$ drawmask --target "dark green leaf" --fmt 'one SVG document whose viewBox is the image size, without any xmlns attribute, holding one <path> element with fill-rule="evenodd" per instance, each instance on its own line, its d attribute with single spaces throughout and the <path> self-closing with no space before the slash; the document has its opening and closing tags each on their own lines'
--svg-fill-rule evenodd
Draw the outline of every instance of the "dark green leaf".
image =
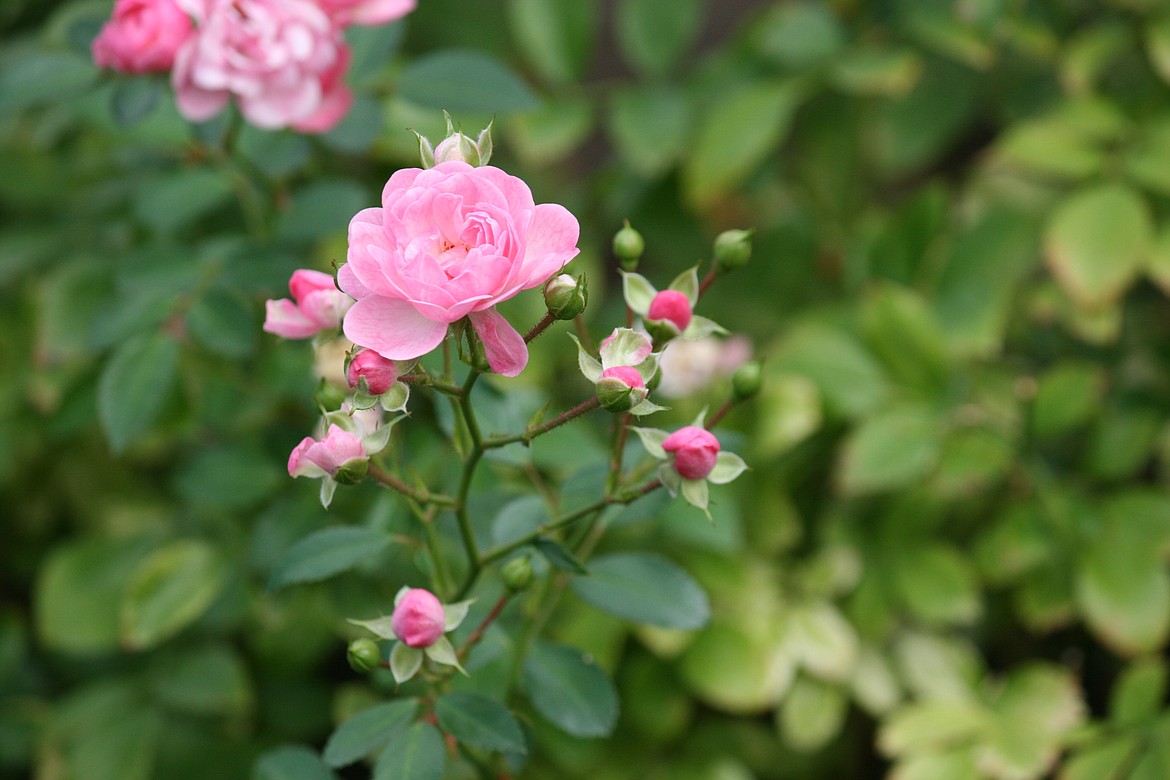
<svg viewBox="0 0 1170 780">
<path fill-rule="evenodd" d="M 418 703 L 412 699 L 402 699 L 379 704 L 362 711 L 337 727 L 326 743 L 323 754 L 324 761 L 332 767 L 339 768 L 350 764 L 370 754 L 381 747 L 392 738 L 405 731 L 413 721 L 418 709 Z"/>
<path fill-rule="evenodd" d="M 622 0 L 617 9 L 617 37 L 624 58 L 638 69 L 650 75 L 659 76 L 666 74 L 682 56 L 700 30 L 705 4 L 697 0 Z"/>
<path fill-rule="evenodd" d="M 112 94 L 111 107 L 115 118 L 122 126 L 127 127 L 136 123 L 144 118 L 154 109 L 163 93 L 163 83 L 160 79 L 146 77 L 125 78 L 118 82 Z"/>
<path fill-rule="evenodd" d="M 923 408 L 908 405 L 893 408 L 868 419 L 857 428 L 845 443 L 839 475 L 841 489 L 848 494 L 859 494 L 901 488 L 929 474 L 937 464 L 941 453 L 941 433 L 937 419 Z"/>
<path fill-rule="evenodd" d="M 575 578 L 572 582 L 573 590 L 582 598 L 598 608 L 632 621 L 676 629 L 698 629 L 707 623 L 710 613 L 706 594 L 683 569 L 664 557 L 651 553 L 615 553 L 591 560 L 589 575 Z"/>
<path fill-rule="evenodd" d="M 646 177 L 659 175 L 677 161 L 684 151 L 692 120 L 692 110 L 685 93 L 670 84 L 630 88 L 616 92 L 613 97 L 609 122 L 609 131 L 624 159 L 634 170 Z"/>
<path fill-rule="evenodd" d="M 226 564 L 216 549 L 206 542 L 193 539 L 176 540 L 151 554 L 137 566 L 122 599 L 119 617 L 119 633 L 124 646 L 134 649 L 145 649 L 158 644 L 184 628 L 203 614 L 221 590 L 227 573 Z"/>
<path fill-rule="evenodd" d="M 445 762 L 445 748 L 439 732 L 431 725 L 419 722 L 407 729 L 398 731 L 376 760 L 373 776 L 374 780 L 440 780 Z"/>
<path fill-rule="evenodd" d="M 360 527 L 345 526 L 322 529 L 306 537 L 292 547 L 285 555 L 274 571 L 269 581 L 269 589 L 276 589 L 295 583 L 319 581 L 348 570 L 383 550 L 390 542 L 391 538 L 382 532 Z"/>
<path fill-rule="evenodd" d="M 171 234 L 186 226 L 191 222 L 227 201 L 232 192 L 232 185 L 226 173 L 205 168 L 201 169 L 180 169 L 149 182 L 137 189 L 135 197 L 135 211 L 143 223 L 161 234 Z"/>
<path fill-rule="evenodd" d="M 254 309 L 246 299 L 238 293 L 221 289 L 212 289 L 195 303 L 187 313 L 187 324 L 192 336 L 203 346 L 226 357 L 239 358 L 246 357 L 254 351 L 260 331 L 260 324 L 254 314 Z"/>
<path fill-rule="evenodd" d="M 598 16 L 595 3 L 578 0 L 510 0 L 508 6 L 510 27 L 520 44 L 519 50 L 532 66 L 548 81 L 558 84 L 568 83 L 581 76 L 594 49 Z"/>
<path fill-rule="evenodd" d="M 321 759 L 314 750 L 300 745 L 284 745 L 268 751 L 260 756 L 253 769 L 252 780 L 337 780 L 337 776 Z"/>
<path fill-rule="evenodd" d="M 279 230 L 281 236 L 288 239 L 306 241 L 315 240 L 332 233 L 344 233 L 347 229 L 350 219 L 360 210 L 377 202 L 365 188 L 354 181 L 337 179 L 333 180 L 319 180 L 298 189 L 292 194 L 292 206 L 281 216 Z"/>
<path fill-rule="evenodd" d="M 185 712 L 202 715 L 239 716 L 247 713 L 252 703 L 252 693 L 247 671 L 239 655 L 225 646 L 195 647 L 178 656 L 169 655 L 160 657 L 159 663 L 152 668 L 153 692 L 163 704 Z"/>
<path fill-rule="evenodd" d="M 1120 726 L 1135 724 L 1153 718 L 1163 705 L 1167 687 L 1168 670 L 1165 660 L 1154 658 L 1147 658 L 1134 661 L 1118 678 L 1110 695 L 1109 717 L 1111 722 Z"/>
<path fill-rule="evenodd" d="M 606 675 L 590 660 L 572 648 L 547 644 L 537 644 L 530 653 L 524 664 L 524 683 L 529 698 L 540 713 L 559 728 L 576 737 L 603 737 L 609 735 L 616 724 L 618 712 L 618 700 L 612 684 Z"/>
<path fill-rule="evenodd" d="M 430 53 L 416 59 L 403 71 L 399 83 L 399 96 L 421 106 L 436 109 L 444 109 L 452 113 L 494 112 L 503 115 L 536 107 L 538 101 L 531 89 L 516 74 L 490 55 L 478 51 L 459 49 L 450 49 Z"/>
<path fill-rule="evenodd" d="M 508 709 L 498 702 L 480 695 L 465 693 L 451 693 L 443 696 L 436 702 L 435 711 L 440 728 L 461 743 L 476 749 L 495 752 L 527 754 L 527 747 L 521 727 Z"/>
<path fill-rule="evenodd" d="M 118 452 L 151 428 L 156 420 L 175 381 L 179 354 L 178 344 L 171 338 L 162 334 L 151 334 L 127 341 L 114 354 L 101 375 L 98 388 L 98 409 L 101 422 L 113 450 Z"/>
<path fill-rule="evenodd" d="M 828 7 L 819 3 L 799 2 L 782 4 L 774 8 L 763 20 L 756 31 L 756 47 L 763 56 L 785 67 L 798 69 L 811 67 L 821 63 L 838 51 L 844 43 L 844 33 Z"/>
<path fill-rule="evenodd" d="M 580 575 L 588 574 L 588 570 L 564 547 L 555 541 L 543 538 L 539 538 L 532 544 L 546 559 L 554 568 Z"/>
</svg>

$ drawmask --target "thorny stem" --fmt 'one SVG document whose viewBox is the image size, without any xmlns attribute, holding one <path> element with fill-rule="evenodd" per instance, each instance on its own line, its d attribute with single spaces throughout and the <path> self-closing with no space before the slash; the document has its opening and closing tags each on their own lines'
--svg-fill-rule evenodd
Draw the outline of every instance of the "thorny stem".
<svg viewBox="0 0 1170 780">
<path fill-rule="evenodd" d="M 509 593 L 500 596 L 490 612 L 469 636 L 456 652 L 457 659 L 463 660 L 472 647 L 481 640 L 484 633 L 489 626 L 501 613 L 507 604 L 511 594 Z"/>
<path fill-rule="evenodd" d="M 514 541 L 488 551 L 481 557 L 481 564 L 485 565 L 501 559 L 517 549 L 521 548 L 554 531 L 563 528 L 584 517 L 612 505 L 626 505 L 660 487 L 662 483 L 657 478 L 635 489 L 621 492 L 617 494 L 607 495 L 573 511 L 558 517 L 534 531 Z"/>
<path fill-rule="evenodd" d="M 453 384 L 436 379 L 422 369 L 417 373 L 407 374 L 399 377 L 398 381 L 413 385 L 432 388 L 448 396 L 456 398 L 460 397 L 464 391 L 459 387 Z"/>
<path fill-rule="evenodd" d="M 524 335 L 523 339 L 526 344 L 531 342 L 547 329 L 547 328 L 557 320 L 551 311 L 547 311 L 540 321 L 533 326 L 530 331 Z"/>
<path fill-rule="evenodd" d="M 385 486 L 398 492 L 421 505 L 431 505 L 449 507 L 456 507 L 456 500 L 449 496 L 416 489 L 410 486 L 394 475 L 376 467 L 371 463 L 368 468 L 368 475 Z"/>
<path fill-rule="evenodd" d="M 624 450 L 628 435 L 628 430 L 630 415 L 624 412 L 614 420 L 614 431 L 613 448 L 611 454 L 610 469 L 607 481 L 607 490 L 612 493 L 616 488 L 620 479 L 622 469 Z"/>
<path fill-rule="evenodd" d="M 701 297 L 715 281 L 718 276 L 717 266 L 713 264 L 712 268 L 710 269 L 701 282 L 698 291 L 698 295 Z"/>
<path fill-rule="evenodd" d="M 704 427 L 708 430 L 713 429 L 726 415 L 735 405 L 734 400 L 727 400 L 705 421 Z"/>
<path fill-rule="evenodd" d="M 460 598 L 465 594 L 478 575 L 483 564 L 475 539 L 468 511 L 468 499 L 471 483 L 476 467 L 484 452 L 482 436 L 470 399 L 471 391 L 479 376 L 479 372 L 472 369 L 462 387 L 458 401 L 458 405 L 471 440 L 471 447 L 463 467 L 455 505 L 456 515 L 461 537 L 469 565 L 469 570 L 466 581 L 459 594 Z"/>
<path fill-rule="evenodd" d="M 482 441 L 482 449 L 493 449 L 517 442 L 528 443 L 533 439 L 598 407 L 600 403 L 595 396 L 562 413 L 549 421 L 528 429 L 520 434 L 492 437 Z"/>
</svg>

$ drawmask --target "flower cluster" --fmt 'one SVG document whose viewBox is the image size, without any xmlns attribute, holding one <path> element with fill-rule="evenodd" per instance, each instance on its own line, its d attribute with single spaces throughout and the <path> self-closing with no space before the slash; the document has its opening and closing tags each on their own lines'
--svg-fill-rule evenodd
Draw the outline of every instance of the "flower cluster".
<svg viewBox="0 0 1170 780">
<path fill-rule="evenodd" d="M 445 635 L 454 630 L 463 622 L 470 608 L 471 600 L 445 605 L 430 591 L 419 588 L 402 587 L 394 599 L 394 610 L 390 616 L 365 621 L 349 619 L 351 623 L 364 627 L 382 639 L 397 640 L 390 654 L 389 667 L 397 683 L 401 683 L 413 678 L 421 669 L 425 659 L 439 666 L 450 666 L 466 674 L 459 662 L 458 655 Z M 367 640 L 357 640 L 350 648 L 351 663 L 364 671 L 380 663 L 380 653 L 374 652 L 371 657 L 365 650 Z"/>
<path fill-rule="evenodd" d="M 124 73 L 169 72 L 180 112 L 193 122 L 211 119 L 234 98 L 243 116 L 253 125 L 269 129 L 288 127 L 304 132 L 324 132 L 335 126 L 351 108 L 353 96 L 343 80 L 351 57 L 342 32 L 347 25 L 381 25 L 402 17 L 414 8 L 416 0 L 117 0 L 112 16 L 92 44 L 94 58 L 97 65 Z"/>
</svg>

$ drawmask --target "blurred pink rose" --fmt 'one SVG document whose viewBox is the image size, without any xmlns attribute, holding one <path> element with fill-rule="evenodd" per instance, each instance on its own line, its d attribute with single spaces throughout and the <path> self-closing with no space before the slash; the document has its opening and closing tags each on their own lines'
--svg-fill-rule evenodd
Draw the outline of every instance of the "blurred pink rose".
<svg viewBox="0 0 1170 780">
<path fill-rule="evenodd" d="M 117 0 L 111 19 L 107 21 L 92 45 L 93 58 L 98 66 L 128 73 L 164 72 L 171 69 L 177 52 L 192 31 L 191 18 L 172 0 Z"/>
<path fill-rule="evenodd" d="M 285 338 L 296 339 L 308 338 L 325 329 L 337 327 L 346 311 L 352 303 L 349 297 L 337 289 L 332 276 L 318 271 L 299 269 L 292 274 L 289 283 L 292 299 L 268 300 L 266 308 L 266 317 L 262 330 Z"/>
<path fill-rule="evenodd" d="M 391 618 L 391 627 L 395 635 L 409 647 L 424 648 L 435 644 L 445 631 L 445 611 L 439 599 L 427 590 L 414 588 L 407 591 L 397 603 Z"/>
<path fill-rule="evenodd" d="M 350 56 L 338 27 L 316 3 L 306 0 L 177 0 L 196 19 L 196 30 L 178 52 L 172 77 L 180 112 L 191 121 L 204 121 L 216 115 L 234 96 L 244 117 L 255 126 L 272 129 L 288 126 L 306 132 L 322 132 L 336 125 L 348 110 L 353 98 L 343 79 Z"/>
<path fill-rule="evenodd" d="M 526 365 L 528 354 L 524 339 L 493 307 L 525 289 L 540 286 L 578 253 L 579 222 L 562 205 L 535 204 L 528 186 L 521 180 L 491 166 L 476 167 L 450 160 L 428 170 L 404 169 L 393 174 L 383 189 L 382 207 L 362 210 L 350 222 L 347 261 L 337 276 L 342 289 L 358 300 L 343 319 L 346 337 L 393 360 L 409 360 L 425 354 L 441 344 L 449 324 L 467 316 L 483 344 L 490 368 L 505 376 L 516 376 Z"/>
<path fill-rule="evenodd" d="M 674 453 L 673 467 L 678 474 L 685 479 L 702 479 L 708 476 L 714 468 L 720 451 L 720 445 L 715 436 L 705 429 L 694 426 L 686 426 L 670 434 L 662 443 L 662 448 L 668 453 Z"/>
<path fill-rule="evenodd" d="M 290 454 L 288 465 L 288 471 L 291 477 L 310 477 L 317 478 L 325 476 L 338 477 L 342 469 L 356 463 L 364 464 L 368 457 L 360 436 L 332 424 L 329 428 L 323 440 L 317 441 L 310 437 L 304 438 Z"/>
<path fill-rule="evenodd" d="M 339 25 L 344 26 L 352 24 L 372 26 L 388 23 L 404 16 L 413 11 L 416 5 L 416 0 L 316 0 L 321 8 Z"/>
</svg>

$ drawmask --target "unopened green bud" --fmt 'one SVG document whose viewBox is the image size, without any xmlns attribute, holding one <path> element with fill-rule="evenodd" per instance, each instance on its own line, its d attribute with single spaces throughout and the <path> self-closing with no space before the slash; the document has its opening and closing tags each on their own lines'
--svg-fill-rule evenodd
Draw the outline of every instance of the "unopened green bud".
<svg viewBox="0 0 1170 780">
<path fill-rule="evenodd" d="M 528 587 L 533 577 L 533 571 L 529 555 L 523 555 L 511 559 L 501 567 L 500 575 L 505 586 L 513 593 L 522 591 Z"/>
<path fill-rule="evenodd" d="M 644 251 L 645 245 L 644 240 L 640 233 L 631 226 L 627 219 L 623 227 L 615 235 L 613 241 L 613 253 L 618 258 L 622 268 L 627 271 L 634 271 Z"/>
<path fill-rule="evenodd" d="M 761 365 L 759 361 L 749 361 L 735 371 L 732 377 L 732 387 L 734 396 L 738 401 L 746 400 L 754 396 L 760 391 L 762 383 L 761 370 Z"/>
<path fill-rule="evenodd" d="M 749 261 L 752 252 L 751 237 L 754 231 L 734 229 L 722 232 L 716 238 L 714 244 L 714 257 L 717 265 L 721 270 L 726 271 L 741 267 Z"/>
<path fill-rule="evenodd" d="M 381 656 L 379 646 L 374 640 L 367 638 L 361 638 L 353 641 L 349 644 L 347 651 L 347 660 L 352 669 L 360 673 L 367 673 L 381 666 Z"/>
<path fill-rule="evenodd" d="M 557 320 L 570 320 L 582 313 L 586 308 L 588 297 L 587 279 L 583 274 L 576 279 L 567 274 L 561 274 L 547 281 L 543 291 L 545 303 L 549 311 Z"/>
</svg>

